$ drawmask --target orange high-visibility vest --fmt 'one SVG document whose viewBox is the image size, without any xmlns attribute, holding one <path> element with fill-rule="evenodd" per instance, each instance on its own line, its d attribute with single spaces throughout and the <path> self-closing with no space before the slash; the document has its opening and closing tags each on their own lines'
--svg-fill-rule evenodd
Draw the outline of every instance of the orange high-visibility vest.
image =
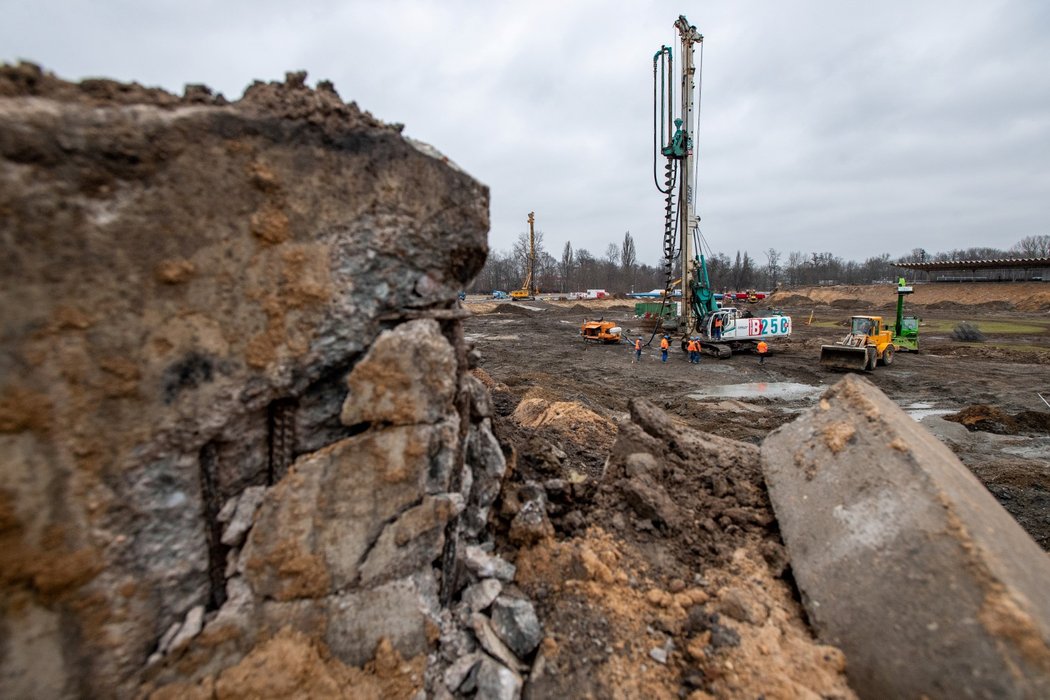
<svg viewBox="0 0 1050 700">
<path fill-rule="evenodd" d="M 716 318 L 714 322 L 714 327 L 719 328 L 723 325 L 722 320 L 719 316 L 718 318 Z"/>
<path fill-rule="evenodd" d="M 666 337 L 661 340 L 660 346 L 662 350 L 667 350 L 669 347 L 669 343 Z"/>
<path fill-rule="evenodd" d="M 757 350 L 759 354 L 763 354 L 767 353 L 768 345 L 764 341 L 760 341 L 757 345 Z"/>
<path fill-rule="evenodd" d="M 640 338 L 635 340 L 635 350 L 641 350 L 642 346 Z"/>
<path fill-rule="evenodd" d="M 689 352 L 695 352 L 697 349 L 697 344 L 695 341 L 691 340 L 688 343 L 687 348 Z"/>
</svg>

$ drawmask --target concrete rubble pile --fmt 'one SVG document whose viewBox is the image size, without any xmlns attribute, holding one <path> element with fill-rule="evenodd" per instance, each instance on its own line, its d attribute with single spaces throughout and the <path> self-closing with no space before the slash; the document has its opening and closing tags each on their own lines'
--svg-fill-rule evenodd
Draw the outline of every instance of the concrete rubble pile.
<svg viewBox="0 0 1050 700">
<path fill-rule="evenodd" d="M 357 667 L 404 677 L 398 694 L 514 696 L 541 634 L 534 610 L 511 583 L 515 567 L 494 555 L 487 523 L 507 463 L 490 425 L 491 402 L 486 389 L 467 371 L 475 358 L 463 337 L 455 293 L 479 271 L 487 253 L 488 191 L 435 151 L 341 100 L 329 83 L 310 90 L 303 74 L 289 74 L 285 83 L 255 84 L 234 104 L 192 85 L 183 96 L 102 80 L 66 83 L 30 64 L 0 67 L 0 232 L 7 252 L 0 264 L 3 334 L 0 349 L 0 602 L 0 697 L 237 697 L 247 664 L 268 660 L 262 693 L 304 692 L 305 664 L 340 693 Z"/>
</svg>

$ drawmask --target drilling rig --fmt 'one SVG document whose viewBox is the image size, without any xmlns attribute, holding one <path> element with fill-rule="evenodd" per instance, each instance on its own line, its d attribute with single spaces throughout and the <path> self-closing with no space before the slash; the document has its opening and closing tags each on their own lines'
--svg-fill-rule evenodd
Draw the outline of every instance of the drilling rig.
<svg viewBox="0 0 1050 700">
<path fill-rule="evenodd" d="M 655 186 L 665 197 L 663 260 L 666 281 L 664 303 L 672 303 L 676 261 L 680 263 L 681 299 L 677 325 L 683 350 L 692 336 L 702 337 L 704 350 L 726 359 L 735 351 L 754 348 L 758 341 L 791 335 L 791 318 L 786 316 L 755 318 L 748 312 L 738 313 L 736 309 L 719 306 L 710 284 L 695 205 L 696 199 L 697 160 L 694 154 L 694 136 L 698 122 L 699 109 L 694 109 L 697 69 L 694 63 L 696 44 L 701 46 L 701 72 L 703 36 L 683 15 L 673 24 L 678 34 L 681 66 L 676 73 L 672 47 L 664 45 L 653 55 L 653 173 Z M 663 185 L 658 178 L 658 160 L 661 155 L 665 160 Z M 679 88 L 678 99 L 675 95 L 676 82 Z"/>
<path fill-rule="evenodd" d="M 515 290 L 510 292 L 510 297 L 515 300 L 529 300 L 534 299 L 539 292 L 538 285 L 535 284 L 535 264 L 536 260 L 535 249 L 534 212 L 528 213 L 529 233 L 529 244 L 528 255 L 526 263 L 526 275 L 521 289 Z"/>
</svg>

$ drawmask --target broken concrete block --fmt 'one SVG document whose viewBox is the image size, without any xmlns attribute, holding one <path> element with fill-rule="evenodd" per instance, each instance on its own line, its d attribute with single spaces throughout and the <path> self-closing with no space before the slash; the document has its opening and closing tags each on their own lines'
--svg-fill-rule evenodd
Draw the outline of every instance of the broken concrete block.
<svg viewBox="0 0 1050 700">
<path fill-rule="evenodd" d="M 285 478 L 267 492 L 241 556 L 246 578 L 258 596 L 280 600 L 322 596 L 357 582 L 362 564 L 387 526 L 423 501 L 434 466 L 452 462 L 459 421 L 453 416 L 438 425 L 401 426 L 366 431 L 299 460 Z M 437 516 L 442 509 L 415 511 L 408 521 L 415 525 L 390 529 L 391 541 L 383 543 L 382 552 L 397 544 L 397 533 L 406 533 L 427 526 L 426 514 Z M 383 569 L 378 559 L 369 567 L 369 576 L 381 578 Z"/>
<path fill-rule="evenodd" d="M 944 446 L 865 379 L 850 375 L 827 391 L 816 408 L 770 435 L 762 445 L 762 462 L 770 494 L 804 604 L 822 641 L 839 647 L 847 654 L 850 685 L 863 697 L 1050 697 L 1050 559 L 957 458 Z"/>
<path fill-rule="evenodd" d="M 462 520 L 465 534 L 469 537 L 475 537 L 485 529 L 490 508 L 499 494 L 507 464 L 499 443 L 492 431 L 490 419 L 485 418 L 469 427 L 466 443 L 466 464 L 471 468 L 472 476 L 467 507 Z"/>
<path fill-rule="evenodd" d="M 493 604 L 491 615 L 492 627 L 496 633 L 519 658 L 527 657 L 538 645 L 542 639 L 543 633 L 532 603 L 524 599 L 499 596 Z"/>
<path fill-rule="evenodd" d="M 464 502 L 459 494 L 444 494 L 437 496 L 426 496 L 420 505 L 410 508 L 384 529 L 360 567 L 360 584 L 370 586 L 407 575 L 428 565 L 440 556 L 444 542 L 444 529 L 450 518 L 462 511 Z"/>
<path fill-rule="evenodd" d="M 322 620 L 327 620 L 325 641 L 334 655 L 345 663 L 359 666 L 371 659 L 380 640 L 387 637 L 403 658 L 410 658 L 430 649 L 429 635 L 437 612 L 436 585 L 429 574 L 392 581 L 372 589 L 357 590 L 329 597 L 325 602 L 328 608 L 316 607 L 310 611 Z"/>
<path fill-rule="evenodd" d="M 452 411 L 457 387 L 457 368 L 455 351 L 441 332 L 438 323 L 431 319 L 419 319 L 404 323 L 391 330 L 383 331 L 363 359 L 354 367 L 347 380 L 349 391 L 340 418 L 343 423 L 351 426 L 363 423 L 380 423 L 396 425 L 413 425 L 421 423 L 436 423 Z"/>
<path fill-rule="evenodd" d="M 143 663 L 162 632 L 198 602 L 221 606 L 225 557 L 221 528 L 237 511 L 218 512 L 247 486 L 281 482 L 294 458 L 324 449 L 353 433 L 339 422 L 348 374 L 380 332 L 407 316 L 444 310 L 485 263 L 489 191 L 430 149 L 425 152 L 327 87 L 307 88 L 299 74 L 285 82 L 255 83 L 237 104 L 205 100 L 202 89 L 187 90 L 185 97 L 99 79 L 79 88 L 31 65 L 0 65 L 0 235 L 5 244 L 0 287 L 0 398 L 5 426 L 0 426 L 0 509 L 6 540 L 0 585 L 0 622 L 0 697 L 146 697 Z M 321 483 L 320 497 L 311 501 L 286 494 L 288 521 L 270 517 L 271 529 L 245 550 L 270 574 L 245 571 L 264 601 L 325 591 L 322 555 L 340 559 L 329 579 L 345 589 L 358 543 L 372 541 L 395 514 L 385 508 L 390 491 L 424 473 L 428 495 L 449 491 L 443 480 L 464 448 L 457 428 L 411 446 L 415 460 L 395 449 L 386 470 L 388 443 L 364 441 L 375 453 L 346 458 L 356 473 Z M 399 400 L 424 415 L 457 417 L 448 397 L 458 385 L 453 371 L 425 375 L 442 406 L 409 404 L 418 387 Z M 447 341 L 426 331 L 397 350 L 410 362 L 433 346 L 442 358 L 421 357 L 425 367 L 447 367 Z M 186 678 L 216 658 L 210 650 L 171 661 Z M 383 368 L 373 366 L 377 416 L 388 395 Z M 353 481 L 381 492 L 375 512 L 366 509 Z M 60 577 L 30 584 L 43 559 Z M 307 537 L 284 536 L 296 518 L 309 521 Z M 224 636 L 224 647 L 249 648 Z M 450 337 L 457 322 L 443 322 Z"/>
</svg>

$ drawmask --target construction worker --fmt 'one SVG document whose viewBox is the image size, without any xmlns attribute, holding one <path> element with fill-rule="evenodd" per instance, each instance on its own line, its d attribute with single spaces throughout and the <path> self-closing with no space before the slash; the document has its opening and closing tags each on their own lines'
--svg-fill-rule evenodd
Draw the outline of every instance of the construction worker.
<svg viewBox="0 0 1050 700">
<path fill-rule="evenodd" d="M 689 355 L 689 362 L 692 364 L 699 364 L 699 342 L 695 337 L 691 337 L 688 342 L 687 347 Z"/>
<path fill-rule="evenodd" d="M 670 348 L 669 336 L 664 335 L 660 342 L 661 354 L 662 352 L 661 360 L 663 363 L 667 363 L 668 354 L 669 346 Z"/>
<path fill-rule="evenodd" d="M 639 336 L 635 341 L 634 346 L 635 352 L 635 356 L 631 363 L 640 362 L 642 350 L 642 342 Z"/>
<path fill-rule="evenodd" d="M 764 360 L 768 351 L 768 346 L 766 342 L 760 340 L 758 343 L 756 348 L 759 355 L 759 364 L 764 364 Z"/>
<path fill-rule="evenodd" d="M 721 316 L 716 316 L 713 322 L 713 334 L 715 341 L 721 338 L 723 323 Z"/>
</svg>

